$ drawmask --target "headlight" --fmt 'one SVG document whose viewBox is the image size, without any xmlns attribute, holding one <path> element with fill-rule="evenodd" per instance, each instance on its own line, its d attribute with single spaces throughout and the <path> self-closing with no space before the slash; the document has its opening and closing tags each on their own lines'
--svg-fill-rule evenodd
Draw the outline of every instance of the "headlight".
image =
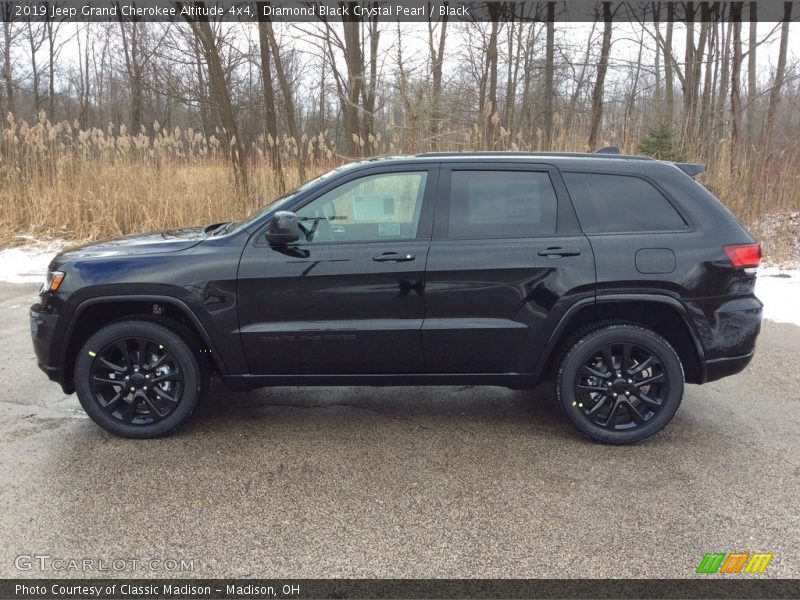
<svg viewBox="0 0 800 600">
<path fill-rule="evenodd" d="M 41 292 L 42 293 L 49 291 L 50 292 L 57 292 L 65 276 L 65 273 L 60 271 L 50 271 L 48 270 L 45 281 L 42 287 Z"/>
</svg>

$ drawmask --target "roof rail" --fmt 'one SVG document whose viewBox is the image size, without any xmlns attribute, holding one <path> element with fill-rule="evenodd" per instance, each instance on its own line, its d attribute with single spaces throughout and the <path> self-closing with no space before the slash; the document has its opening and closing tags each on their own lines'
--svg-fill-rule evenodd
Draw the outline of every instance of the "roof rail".
<svg viewBox="0 0 800 600">
<path fill-rule="evenodd" d="M 548 153 L 524 151 L 499 150 L 497 151 L 429 151 L 415 154 L 416 157 L 423 157 L 476 156 L 512 155 L 521 155 L 538 156 L 547 155 L 553 153 Z"/>
<path fill-rule="evenodd" d="M 545 158 L 549 157 L 578 158 L 608 158 L 632 160 L 644 160 L 649 161 L 654 159 L 647 156 L 621 154 L 617 148 L 614 148 L 617 152 L 603 151 L 604 149 L 594 153 L 580 152 L 541 152 L 519 151 L 435 151 L 419 153 L 414 155 L 416 157 L 442 158 L 451 157 L 462 157 L 467 158 L 471 156 L 480 157 L 503 156 L 523 156 Z"/>
<path fill-rule="evenodd" d="M 615 146 L 607 146 L 596 149 L 593 153 L 600 154 L 610 154 L 617 155 L 621 154 L 620 149 Z"/>
</svg>

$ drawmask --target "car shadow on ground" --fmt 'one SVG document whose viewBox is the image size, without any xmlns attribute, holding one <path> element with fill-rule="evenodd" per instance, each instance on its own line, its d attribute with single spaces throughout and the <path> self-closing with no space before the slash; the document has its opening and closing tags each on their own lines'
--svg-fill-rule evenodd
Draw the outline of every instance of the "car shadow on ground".
<svg viewBox="0 0 800 600">
<path fill-rule="evenodd" d="M 366 416 L 375 422 L 406 421 L 424 429 L 439 426 L 468 426 L 480 424 L 529 424 L 536 429 L 559 430 L 561 435 L 572 430 L 555 406 L 553 385 L 545 382 L 532 390 L 517 390 L 488 386 L 416 387 L 275 387 L 245 392 L 232 392 L 218 381 L 213 381 L 206 397 L 182 431 L 188 433 L 211 428 L 217 430 L 246 421 L 252 425 L 281 422 L 286 425 L 299 424 L 312 418 L 318 422 L 330 421 L 340 423 L 350 420 L 352 425 Z"/>
</svg>

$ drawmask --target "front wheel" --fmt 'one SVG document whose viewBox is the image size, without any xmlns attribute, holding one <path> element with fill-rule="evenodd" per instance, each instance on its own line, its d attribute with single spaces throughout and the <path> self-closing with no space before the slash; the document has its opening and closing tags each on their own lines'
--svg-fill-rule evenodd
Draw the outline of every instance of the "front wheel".
<svg viewBox="0 0 800 600">
<path fill-rule="evenodd" d="M 594 330 L 579 339 L 566 354 L 559 369 L 557 388 L 558 401 L 573 424 L 582 432 L 593 439 L 604 443 L 619 444 L 639 442 L 659 432 L 671 421 L 681 403 L 684 382 L 683 371 L 679 357 L 669 343 L 653 331 L 633 325 L 612 325 Z"/>
<path fill-rule="evenodd" d="M 99 425 L 108 431 L 120 436 L 134 438 L 152 438 L 171 432 L 185 422 L 195 409 L 206 385 L 207 377 L 189 339 L 162 325 L 147 321 L 129 320 L 111 324 L 91 336 L 81 350 L 75 364 L 75 384 L 79 400 L 87 414 Z"/>
</svg>

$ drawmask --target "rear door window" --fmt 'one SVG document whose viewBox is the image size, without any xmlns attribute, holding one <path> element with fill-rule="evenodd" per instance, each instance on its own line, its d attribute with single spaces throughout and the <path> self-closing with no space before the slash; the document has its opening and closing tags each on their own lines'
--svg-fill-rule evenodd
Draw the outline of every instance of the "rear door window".
<svg viewBox="0 0 800 600">
<path fill-rule="evenodd" d="M 649 182 L 639 177 L 607 174 L 563 172 L 562 175 L 575 207 L 583 231 L 587 233 L 618 233 L 672 231 L 686 229 L 687 225 L 681 216 L 663 194 Z"/>
<path fill-rule="evenodd" d="M 453 238 L 481 238 L 526 237 L 552 235 L 556 232 L 557 203 L 556 195 L 548 173 L 532 171 L 474 170 L 454 170 L 451 175 L 448 237 Z"/>
</svg>

